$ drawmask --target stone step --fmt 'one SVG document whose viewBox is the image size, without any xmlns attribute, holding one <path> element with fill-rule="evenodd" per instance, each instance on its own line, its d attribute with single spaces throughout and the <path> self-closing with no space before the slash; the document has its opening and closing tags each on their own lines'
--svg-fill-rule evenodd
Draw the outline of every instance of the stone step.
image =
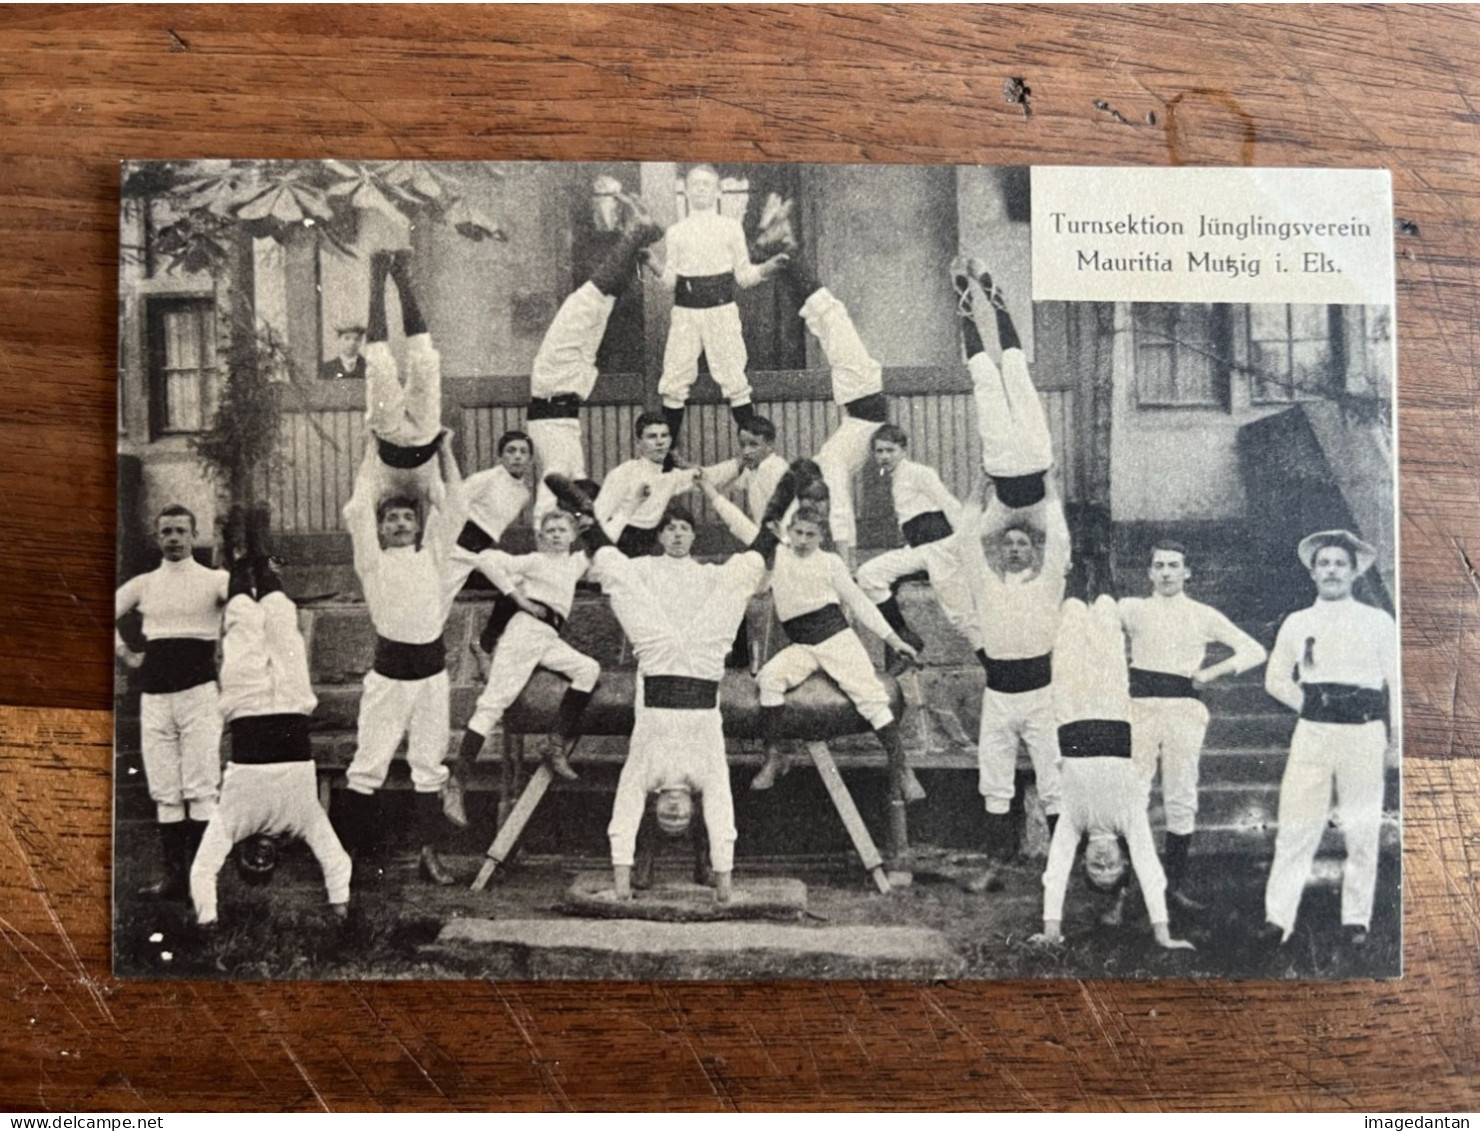
<svg viewBox="0 0 1480 1131">
<path fill-rule="evenodd" d="M 483 978 L 558 979 L 622 978 L 635 979 L 772 977 L 777 969 L 799 978 L 849 978 L 942 979 L 960 976 L 966 966 L 938 931 L 917 927 L 799 925 L 749 922 L 671 923 L 635 920 L 511 919 L 496 920 L 465 918 L 450 921 L 425 951 L 448 961 L 467 960 Z"/>
</svg>

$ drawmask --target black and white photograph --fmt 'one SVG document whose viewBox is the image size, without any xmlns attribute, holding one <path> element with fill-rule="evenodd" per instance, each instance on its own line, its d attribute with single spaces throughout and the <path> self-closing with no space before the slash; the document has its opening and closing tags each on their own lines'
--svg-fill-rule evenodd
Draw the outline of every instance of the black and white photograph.
<svg viewBox="0 0 1480 1131">
<path fill-rule="evenodd" d="M 120 176 L 113 971 L 139 979 L 1356 979 L 1402 975 L 1402 846 L 1393 307 L 1335 283 L 1348 238 L 1391 257 L 1391 234 L 1270 192 L 1270 217 L 1183 199 L 1201 221 L 1120 214 L 1086 169 L 1075 213 L 1046 212 L 1027 166 L 199 160 L 126 162 Z M 1062 261 L 1095 298 L 1034 285 L 1044 231 L 1081 241 Z M 1288 295 L 1290 273 L 1310 277 L 1309 302 L 1246 300 Z M 1142 273 L 1169 275 L 1144 302 Z"/>
</svg>

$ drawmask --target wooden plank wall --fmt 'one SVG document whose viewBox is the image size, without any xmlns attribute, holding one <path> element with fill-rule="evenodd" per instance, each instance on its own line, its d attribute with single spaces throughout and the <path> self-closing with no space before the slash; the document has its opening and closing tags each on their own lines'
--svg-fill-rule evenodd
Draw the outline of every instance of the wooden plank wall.
<svg viewBox="0 0 1480 1131">
<path fill-rule="evenodd" d="M 285 533 L 321 533 L 341 530 L 340 510 L 351 492 L 356 468 L 363 455 L 362 414 L 357 410 L 316 410 L 286 414 L 280 464 L 262 479 L 278 528 Z M 979 458 L 979 443 L 970 393 L 922 393 L 891 397 L 891 416 L 911 437 L 912 458 L 936 468 L 951 493 L 963 498 L 970 490 Z M 816 452 L 838 424 L 839 410 L 830 400 L 757 401 L 756 410 L 778 425 L 778 451 L 790 458 Z M 590 405 L 583 413 L 588 469 L 597 480 L 633 454 L 632 430 L 640 405 Z M 465 474 L 494 464 L 498 436 L 524 424 L 524 408 L 517 405 L 482 405 L 461 408 L 460 449 Z M 708 466 L 734 455 L 734 430 L 726 404 L 691 405 L 684 422 L 683 448 L 689 459 Z M 1079 499 L 1081 455 L 1071 442 L 1074 390 L 1054 389 L 1042 392 L 1067 497 L 1072 502 Z M 698 497 L 692 500 L 700 519 L 712 518 Z"/>
</svg>

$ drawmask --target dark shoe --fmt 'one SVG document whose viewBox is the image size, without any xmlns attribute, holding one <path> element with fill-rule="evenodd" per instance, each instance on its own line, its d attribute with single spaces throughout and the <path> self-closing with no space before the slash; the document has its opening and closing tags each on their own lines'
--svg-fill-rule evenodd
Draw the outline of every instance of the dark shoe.
<svg viewBox="0 0 1480 1131">
<path fill-rule="evenodd" d="M 786 775 L 790 768 L 790 759 L 780 748 L 766 751 L 766 759 L 760 770 L 751 781 L 750 786 L 751 791 L 765 791 L 773 788 L 778 779 Z"/>
<path fill-rule="evenodd" d="M 766 260 L 776 254 L 793 252 L 797 246 L 791 222 L 793 201 L 783 200 L 778 194 L 772 193 L 767 197 L 760 219 L 760 229 L 751 247 L 752 254 Z"/>
<path fill-rule="evenodd" d="M 952 261 L 949 271 L 954 291 L 957 298 L 957 315 L 968 319 L 973 316 L 973 297 L 972 278 L 966 257 L 957 255 Z"/>
<path fill-rule="evenodd" d="M 439 886 L 450 886 L 456 883 L 456 877 L 448 870 L 435 849 L 430 845 L 424 845 L 421 850 L 419 866 L 422 877 Z"/>
<path fill-rule="evenodd" d="M 579 775 L 571 766 L 568 760 L 569 751 L 575 744 L 553 735 L 547 738 L 542 753 L 543 762 L 555 776 L 567 781 L 579 781 Z"/>
<path fill-rule="evenodd" d="M 623 207 L 623 213 L 620 223 L 622 234 L 634 237 L 638 247 L 646 247 L 664 238 L 665 230 L 662 226 L 656 223 L 640 199 L 624 192 L 613 194 Z"/>
<path fill-rule="evenodd" d="M 1342 937 L 1343 945 L 1350 948 L 1359 949 L 1365 948 L 1369 941 L 1369 932 L 1368 928 L 1359 924 L 1342 924 Z"/>
<path fill-rule="evenodd" d="M 565 509 L 573 513 L 590 515 L 594 514 L 594 501 L 577 483 L 565 477 L 553 473 L 545 476 L 544 484 L 554 495 L 558 503 Z"/>
<path fill-rule="evenodd" d="M 1260 948 L 1273 951 L 1284 943 L 1286 933 L 1284 928 L 1272 922 L 1266 922 L 1260 930 L 1255 934 L 1255 941 Z"/>
<path fill-rule="evenodd" d="M 465 787 L 454 770 L 442 787 L 440 793 L 442 811 L 447 820 L 459 828 L 470 827 L 465 807 Z"/>
<path fill-rule="evenodd" d="M 189 898 L 189 871 L 193 856 L 191 823 L 187 821 L 158 824 L 162 859 L 163 877 L 158 881 L 138 889 L 137 894 L 145 897 L 166 900 L 181 900 Z"/>
</svg>

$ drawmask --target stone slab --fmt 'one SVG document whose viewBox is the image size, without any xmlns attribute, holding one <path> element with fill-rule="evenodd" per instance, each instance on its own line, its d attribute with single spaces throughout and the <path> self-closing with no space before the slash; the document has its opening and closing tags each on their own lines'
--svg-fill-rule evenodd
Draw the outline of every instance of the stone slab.
<svg viewBox="0 0 1480 1131">
<path fill-rule="evenodd" d="M 746 922 L 672 923 L 624 919 L 468 919 L 450 921 L 426 950 L 455 965 L 490 978 L 573 979 L 632 978 L 862 978 L 937 979 L 960 977 L 965 965 L 938 931 L 917 927 L 852 925 L 812 926 Z"/>
<path fill-rule="evenodd" d="M 729 903 L 717 903 L 713 888 L 691 882 L 656 883 L 651 889 L 635 892 L 631 901 L 616 901 L 610 871 L 579 873 L 565 895 L 561 910 L 579 916 L 676 922 L 701 922 L 758 919 L 796 920 L 807 908 L 807 891 L 804 882 L 788 878 L 748 877 L 735 886 Z"/>
</svg>

